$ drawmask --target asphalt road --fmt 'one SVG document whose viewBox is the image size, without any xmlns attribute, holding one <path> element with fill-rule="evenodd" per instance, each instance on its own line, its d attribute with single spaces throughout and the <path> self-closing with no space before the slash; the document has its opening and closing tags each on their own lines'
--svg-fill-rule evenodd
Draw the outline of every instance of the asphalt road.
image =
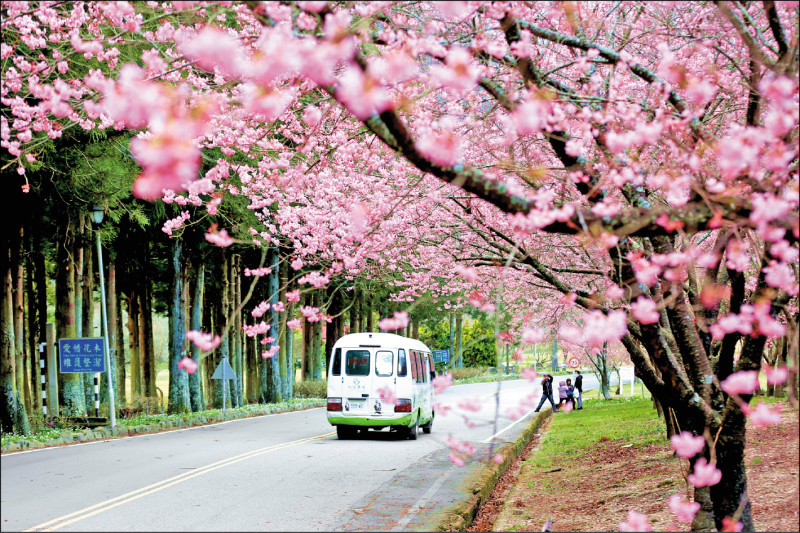
<svg viewBox="0 0 800 533">
<path fill-rule="evenodd" d="M 537 382 L 518 381 L 453 386 L 436 399 L 452 409 L 435 419 L 432 434 L 420 434 L 416 441 L 406 440 L 385 430 L 354 440 L 339 441 L 327 421 L 324 408 L 243 419 L 182 430 L 1 455 L 0 464 L 0 523 L 2 531 L 295 531 L 432 530 L 452 505 L 471 496 L 468 479 L 485 465 L 496 447 L 517 437 L 528 422 L 542 390 Z M 476 452 L 463 468 L 452 464 L 445 439 L 450 436 L 473 444 Z M 584 379 L 588 390 L 597 386 L 591 374 Z M 508 416 L 515 409 L 521 417 Z M 480 404 L 468 405 L 476 397 Z"/>
</svg>

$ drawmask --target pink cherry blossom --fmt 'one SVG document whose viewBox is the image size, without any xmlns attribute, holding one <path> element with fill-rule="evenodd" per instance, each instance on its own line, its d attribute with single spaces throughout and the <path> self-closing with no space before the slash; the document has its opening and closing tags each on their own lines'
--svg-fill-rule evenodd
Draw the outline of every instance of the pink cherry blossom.
<svg viewBox="0 0 800 533">
<path fill-rule="evenodd" d="M 275 354 L 279 352 L 280 346 L 276 344 L 273 344 L 268 350 L 264 351 L 262 351 L 261 356 L 262 358 L 267 359 L 274 357 Z"/>
<path fill-rule="evenodd" d="M 757 390 L 760 386 L 757 371 L 738 371 L 729 376 L 721 382 L 721 387 L 723 391 L 730 395 L 735 394 L 739 395 L 746 394 L 751 394 Z"/>
<path fill-rule="evenodd" d="M 675 515 L 678 521 L 685 523 L 691 523 L 694 519 L 698 510 L 700 509 L 700 504 L 696 502 L 687 502 L 678 494 L 672 494 L 667 502 L 670 509 Z"/>
<path fill-rule="evenodd" d="M 472 267 L 465 266 L 458 263 L 454 268 L 455 272 L 462 277 L 468 281 L 473 282 L 477 282 L 479 278 L 478 279 L 478 274 L 476 269 Z"/>
<path fill-rule="evenodd" d="M 655 302 L 647 297 L 639 296 L 635 302 L 631 303 L 631 310 L 635 318 L 642 324 L 653 324 L 658 322 L 660 316 Z"/>
<path fill-rule="evenodd" d="M 494 455 L 493 460 L 496 464 L 502 464 L 504 458 L 503 454 L 499 453 Z"/>
<path fill-rule="evenodd" d="M 450 451 L 449 455 L 449 459 L 453 464 L 457 466 L 462 467 L 466 464 L 464 460 L 459 454 L 454 451 Z"/>
<path fill-rule="evenodd" d="M 619 530 L 622 532 L 648 532 L 652 531 L 652 526 L 646 515 L 629 509 L 628 514 L 628 520 L 619 524 Z"/>
<path fill-rule="evenodd" d="M 538 372 L 530 368 L 527 367 L 522 369 L 521 377 L 529 381 L 533 381 L 537 379 L 539 375 Z"/>
<path fill-rule="evenodd" d="M 765 372 L 768 384 L 773 385 L 779 385 L 785 382 L 788 378 L 789 373 L 787 366 L 780 366 L 774 367 L 770 365 L 765 365 Z"/>
<path fill-rule="evenodd" d="M 691 484 L 697 487 L 711 486 L 717 484 L 721 480 L 722 474 L 713 464 L 709 464 L 705 458 L 702 457 L 695 462 L 694 473 L 689 475 L 687 479 Z"/>
<path fill-rule="evenodd" d="M 535 344 L 539 343 L 543 341 L 547 338 L 547 331 L 543 328 L 533 328 L 527 327 L 523 330 L 521 338 L 522 342 L 530 344 Z"/>
<path fill-rule="evenodd" d="M 397 403 L 397 398 L 392 387 L 386 386 L 378 389 L 378 394 L 379 392 L 380 397 L 384 403 L 394 405 Z"/>
<path fill-rule="evenodd" d="M 722 521 L 723 525 L 720 531 L 725 532 L 734 533 L 743 531 L 743 523 L 740 521 L 735 521 L 729 517 L 724 517 Z"/>
<path fill-rule="evenodd" d="M 684 431 L 677 435 L 673 435 L 670 439 L 671 445 L 679 457 L 690 458 L 702 452 L 705 445 L 705 439 L 701 436 L 693 436 L 690 432 Z"/>
<path fill-rule="evenodd" d="M 297 290 L 290 291 L 286 293 L 286 300 L 289 302 L 299 302 L 300 300 L 300 293 L 299 289 L 295 289 Z"/>
<path fill-rule="evenodd" d="M 211 227 L 209 232 L 205 234 L 206 240 L 211 243 L 221 247 L 226 247 L 232 245 L 234 242 L 233 238 L 228 235 L 226 230 L 224 229 L 217 231 L 215 227 Z"/>
<path fill-rule="evenodd" d="M 219 335 L 214 335 L 210 333 L 205 333 L 195 330 L 190 330 L 185 333 L 186 338 L 192 342 L 201 350 L 208 352 L 212 351 L 221 343 L 221 339 Z"/>
<path fill-rule="evenodd" d="M 458 403 L 458 407 L 463 410 L 474 412 L 479 412 L 482 407 L 480 400 L 476 398 L 467 398 Z"/>
<path fill-rule="evenodd" d="M 409 322 L 409 316 L 407 311 L 397 311 L 392 318 L 385 318 L 378 321 L 379 328 L 383 331 L 391 331 L 403 328 L 407 326 Z"/>
<path fill-rule="evenodd" d="M 780 412 L 780 404 L 778 404 L 772 409 L 762 402 L 758 402 L 754 410 L 749 410 L 748 416 L 751 423 L 761 427 L 768 427 L 768 426 L 781 423 L 782 419 Z"/>
<path fill-rule="evenodd" d="M 448 373 L 438 375 L 433 379 L 432 383 L 436 394 L 439 394 L 452 385 L 452 372 L 446 372 Z"/>
<path fill-rule="evenodd" d="M 297 318 L 299 319 L 295 319 L 289 320 L 286 323 L 287 328 L 292 329 L 299 329 L 301 326 L 301 319 Z"/>
<path fill-rule="evenodd" d="M 192 358 L 187 356 L 182 358 L 178 363 L 178 368 L 185 370 L 188 374 L 193 374 L 197 371 L 198 365 Z"/>
</svg>

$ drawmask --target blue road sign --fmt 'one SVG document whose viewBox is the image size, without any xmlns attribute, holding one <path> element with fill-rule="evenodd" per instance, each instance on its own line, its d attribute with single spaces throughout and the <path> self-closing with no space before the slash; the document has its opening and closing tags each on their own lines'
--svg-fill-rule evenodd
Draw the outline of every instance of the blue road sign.
<svg viewBox="0 0 800 533">
<path fill-rule="evenodd" d="M 434 363 L 445 363 L 449 362 L 449 348 L 444 350 L 433 350 Z"/>
<path fill-rule="evenodd" d="M 104 338 L 76 338 L 74 339 L 59 339 L 59 349 L 60 373 L 92 373 L 105 372 Z"/>
</svg>

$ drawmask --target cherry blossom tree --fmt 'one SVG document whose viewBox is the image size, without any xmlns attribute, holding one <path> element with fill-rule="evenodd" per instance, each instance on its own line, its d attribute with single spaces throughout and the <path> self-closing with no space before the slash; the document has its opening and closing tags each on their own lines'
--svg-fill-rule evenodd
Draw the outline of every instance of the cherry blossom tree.
<svg viewBox="0 0 800 533">
<path fill-rule="evenodd" d="M 768 422 L 772 413 L 748 408 L 753 383 L 724 386 L 743 372 L 759 372 L 767 340 L 788 338 L 797 376 L 797 341 L 784 320 L 798 311 L 798 9 L 795 3 L 664 2 L 309 2 L 50 3 L 6 2 L 3 6 L 3 78 L 0 144 L 7 152 L 3 163 L 21 176 L 36 169 L 38 148 L 67 128 L 139 130 L 130 148 L 142 170 L 132 190 L 140 198 L 215 208 L 221 196 L 244 196 L 259 223 L 210 230 L 209 241 L 225 247 L 232 232 L 251 235 L 255 246 L 289 245 L 289 262 L 303 291 L 321 289 L 339 278 L 390 278 L 397 302 L 428 298 L 509 314 L 520 337 L 555 327 L 563 337 L 581 338 L 592 355 L 608 343 L 621 342 L 645 385 L 682 429 L 705 443 L 689 460 L 694 470 L 695 530 L 722 529 L 732 520 L 754 531 L 743 459 L 747 415 Z M 216 148 L 224 155 L 198 176 L 204 155 Z M 405 327 L 404 315 L 386 314 L 389 327 Z M 454 455 L 461 462 L 469 448 L 454 442 Z M 321 320 L 320 310 L 304 309 L 303 318 Z M 625 527 L 647 522 L 633 511 Z M 567 311 L 580 320 L 561 324 Z"/>
</svg>

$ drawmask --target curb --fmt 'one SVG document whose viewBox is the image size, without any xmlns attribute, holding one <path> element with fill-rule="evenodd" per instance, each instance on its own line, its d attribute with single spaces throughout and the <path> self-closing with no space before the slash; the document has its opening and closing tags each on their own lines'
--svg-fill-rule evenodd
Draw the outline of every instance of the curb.
<svg viewBox="0 0 800 533">
<path fill-rule="evenodd" d="M 449 511 L 449 516 L 435 528 L 439 531 L 464 531 L 471 525 L 477 514 L 480 507 L 489 497 L 501 475 L 505 473 L 530 441 L 533 435 L 547 418 L 553 414 L 553 410 L 549 409 L 539 413 L 515 440 L 503 446 L 497 452 L 503 454 L 504 458 L 500 464 L 494 463 L 480 470 L 474 483 L 471 491 L 473 495 L 465 501 L 454 505 Z"/>
<path fill-rule="evenodd" d="M 326 405 L 326 400 L 319 399 L 304 401 L 299 405 L 285 406 L 268 404 L 258 409 L 253 409 L 245 413 L 238 415 L 230 411 L 221 412 L 212 416 L 188 414 L 180 419 L 176 420 L 165 420 L 149 424 L 134 426 L 124 426 L 118 425 L 113 429 L 109 426 L 104 426 L 93 430 L 77 428 L 61 431 L 58 437 L 49 439 L 43 442 L 38 440 L 19 440 L 12 442 L 7 442 L 0 450 L 3 454 L 32 449 L 62 446 L 77 443 L 127 437 L 133 435 L 138 435 L 163 432 L 178 429 L 205 425 L 232 420 L 322 407 Z"/>
</svg>

